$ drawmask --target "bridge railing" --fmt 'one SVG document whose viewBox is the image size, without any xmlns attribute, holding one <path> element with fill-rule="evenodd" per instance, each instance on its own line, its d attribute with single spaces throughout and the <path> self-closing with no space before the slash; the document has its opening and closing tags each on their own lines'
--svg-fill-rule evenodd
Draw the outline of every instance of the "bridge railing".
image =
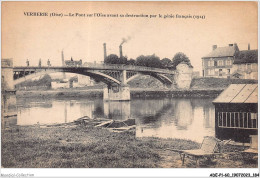
<svg viewBox="0 0 260 178">
<path fill-rule="evenodd" d="M 129 65 L 119 64 L 96 64 L 92 63 L 94 64 L 89 64 L 85 66 L 82 67 L 86 67 L 106 69 L 116 69 L 125 70 L 142 71 L 146 71 L 150 72 L 149 71 L 165 73 L 175 73 L 174 71 L 167 69 L 163 69 L 150 67 L 140 66 Z"/>
<path fill-rule="evenodd" d="M 151 72 L 156 72 L 170 74 L 175 74 L 175 71 L 174 71 L 167 69 L 154 68 L 150 67 L 140 66 L 129 65 L 119 64 L 94 64 L 96 63 L 90 64 L 88 63 L 87 65 L 79 66 L 64 66 L 66 67 L 60 66 L 40 66 L 42 67 L 36 66 L 27 66 L 29 67 L 23 66 L 17 66 L 13 68 L 20 69 L 55 69 L 72 68 L 86 68 L 110 70 L 130 70 L 134 71 Z"/>
</svg>

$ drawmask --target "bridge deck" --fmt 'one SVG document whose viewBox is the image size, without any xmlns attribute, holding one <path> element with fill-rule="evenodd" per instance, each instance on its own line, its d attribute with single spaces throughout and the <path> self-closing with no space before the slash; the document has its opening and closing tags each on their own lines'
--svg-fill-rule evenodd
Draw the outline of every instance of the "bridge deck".
<svg viewBox="0 0 260 178">
<path fill-rule="evenodd" d="M 126 65 L 98 65 L 96 66 L 76 66 L 72 67 L 68 66 L 69 67 L 53 66 L 49 67 L 45 66 L 41 67 L 35 66 L 31 66 L 27 67 L 21 66 L 13 67 L 14 72 L 25 71 L 47 70 L 68 71 L 77 70 L 108 70 L 121 71 L 125 70 L 127 71 L 146 72 L 151 72 L 165 74 L 169 74 L 173 75 L 177 72 L 166 69 L 163 69 L 147 67 L 138 66 Z M 4 68 L 3 66 L 2 68 Z"/>
</svg>

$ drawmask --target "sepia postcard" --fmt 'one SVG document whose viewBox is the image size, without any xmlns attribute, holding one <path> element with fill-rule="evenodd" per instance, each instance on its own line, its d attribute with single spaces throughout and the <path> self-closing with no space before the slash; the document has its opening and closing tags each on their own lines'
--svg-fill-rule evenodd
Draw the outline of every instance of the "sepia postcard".
<svg viewBox="0 0 260 178">
<path fill-rule="evenodd" d="M 259 177 L 258 160 L 258 1 L 253 1 L 125 1 L 1 1 L 1 177 L 48 177 L 52 176 L 67 177 L 145 176 L 152 177 L 170 176 L 175 177 L 192 177 L 196 175 L 204 177 Z M 85 168 L 83 169 L 30 169 L 32 168 Z M 140 169 L 142 168 L 172 168 L 170 169 Z M 139 168 L 135 169 L 113 169 L 115 168 Z M 112 169 L 92 169 L 90 168 L 114 168 Z"/>
</svg>

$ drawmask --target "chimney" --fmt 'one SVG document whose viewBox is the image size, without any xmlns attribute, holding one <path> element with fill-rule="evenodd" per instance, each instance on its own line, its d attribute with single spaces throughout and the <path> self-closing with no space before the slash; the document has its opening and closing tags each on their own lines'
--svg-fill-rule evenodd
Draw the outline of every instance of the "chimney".
<svg viewBox="0 0 260 178">
<path fill-rule="evenodd" d="M 120 58 L 122 58 L 123 57 L 122 46 L 121 44 L 119 47 Z"/>
<path fill-rule="evenodd" d="M 248 45 L 248 50 L 250 50 L 250 42 Z"/>
<path fill-rule="evenodd" d="M 62 67 L 65 67 L 64 54 L 62 49 L 62 55 L 61 53 L 62 61 Z M 64 71 L 62 75 L 64 80 L 66 77 L 65 72 Z"/>
<path fill-rule="evenodd" d="M 214 45 L 212 46 L 213 50 L 217 49 L 217 45 Z"/>
<path fill-rule="evenodd" d="M 232 45 L 234 44 L 229 44 L 230 47 L 234 46 Z"/>
<path fill-rule="evenodd" d="M 237 43 L 234 43 L 234 47 L 236 51 L 240 51 L 239 50 Z"/>
<path fill-rule="evenodd" d="M 63 49 L 62 51 L 62 55 L 61 53 L 62 61 L 62 65 L 64 68 L 65 64 L 64 59 Z"/>
<path fill-rule="evenodd" d="M 106 43 L 103 44 L 104 48 L 104 62 L 107 56 L 106 47 Z"/>
</svg>

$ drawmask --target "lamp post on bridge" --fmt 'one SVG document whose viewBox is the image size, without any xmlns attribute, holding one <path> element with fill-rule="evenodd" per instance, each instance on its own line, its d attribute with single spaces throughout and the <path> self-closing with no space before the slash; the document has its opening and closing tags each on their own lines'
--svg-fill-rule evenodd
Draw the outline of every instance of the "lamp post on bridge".
<svg viewBox="0 0 260 178">
<path fill-rule="evenodd" d="M 28 68 L 29 66 L 29 60 L 27 58 L 26 64 Z"/>
<path fill-rule="evenodd" d="M 49 68 L 51 65 L 50 60 L 48 58 L 47 65 Z"/>
<path fill-rule="evenodd" d="M 39 59 L 39 63 L 38 66 L 41 67 L 41 59 Z"/>
</svg>

